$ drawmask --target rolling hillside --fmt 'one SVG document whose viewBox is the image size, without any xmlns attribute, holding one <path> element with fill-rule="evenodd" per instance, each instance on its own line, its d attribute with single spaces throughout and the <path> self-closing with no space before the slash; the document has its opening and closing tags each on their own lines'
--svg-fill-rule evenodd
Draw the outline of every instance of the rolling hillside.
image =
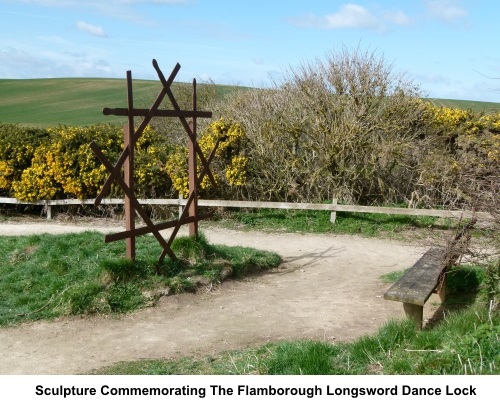
<svg viewBox="0 0 500 405">
<path fill-rule="evenodd" d="M 57 79 L 32 79 L 18 80 L 0 79 L 0 123 L 18 123 L 30 126 L 55 126 L 60 124 L 77 126 L 111 122 L 125 123 L 124 117 L 104 116 L 101 111 L 105 107 L 126 107 L 126 85 L 124 79 L 63 78 Z M 159 81 L 134 80 L 133 84 L 134 96 L 134 105 L 140 108 L 149 107 L 154 101 L 160 89 Z M 434 103 L 439 105 L 492 112 L 500 112 L 500 103 L 494 103 L 456 100 L 430 99 Z M 217 89 L 219 97 L 241 88 L 233 86 L 224 86 L 218 85 Z"/>
<path fill-rule="evenodd" d="M 56 79 L 32 79 L 18 80 L 0 79 L 0 123 L 19 123 L 25 125 L 46 127 L 61 124 L 65 125 L 78 126 L 114 122 L 119 123 L 127 121 L 124 117 L 106 116 L 102 114 L 103 107 L 126 107 L 127 103 L 126 83 L 125 79 L 69 78 L 60 78 Z M 152 105 L 161 89 L 160 81 L 133 80 L 134 104 L 137 108 L 146 108 Z M 237 88 L 230 86 L 217 86 L 218 97 Z M 174 82 L 173 91 L 176 95 L 175 86 L 188 85 Z"/>
<path fill-rule="evenodd" d="M 444 106 L 454 108 L 458 108 L 466 110 L 469 109 L 477 111 L 481 111 L 489 113 L 496 113 L 500 112 L 500 103 L 488 102 L 475 101 L 463 100 L 441 99 L 429 98 L 428 100 L 438 106 Z"/>
</svg>

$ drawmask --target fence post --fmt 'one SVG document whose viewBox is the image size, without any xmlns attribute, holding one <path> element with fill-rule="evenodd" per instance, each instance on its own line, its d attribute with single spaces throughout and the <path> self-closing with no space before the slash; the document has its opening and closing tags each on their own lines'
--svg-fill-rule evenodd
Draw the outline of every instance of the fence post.
<svg viewBox="0 0 500 405">
<path fill-rule="evenodd" d="M 337 199 L 338 198 L 333 198 L 332 200 L 332 204 L 334 205 L 333 211 L 332 209 L 330 217 L 330 222 L 333 224 L 335 224 L 336 218 Z"/>
<path fill-rule="evenodd" d="M 45 201 L 46 219 L 49 220 L 53 219 L 52 218 L 52 206 L 50 206 L 46 199 Z"/>
<path fill-rule="evenodd" d="M 183 200 L 183 194 L 181 193 L 179 193 L 179 203 L 178 201 L 179 209 L 179 219 L 181 218 L 183 210 L 183 205 L 184 207 Z"/>
</svg>

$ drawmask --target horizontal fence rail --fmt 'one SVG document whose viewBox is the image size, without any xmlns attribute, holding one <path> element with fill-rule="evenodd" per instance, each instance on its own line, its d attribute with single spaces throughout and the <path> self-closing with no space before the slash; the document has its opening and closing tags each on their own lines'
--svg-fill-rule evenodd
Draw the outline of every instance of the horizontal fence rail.
<svg viewBox="0 0 500 405">
<path fill-rule="evenodd" d="M 337 212 L 372 213 L 395 215 L 424 216 L 461 219 L 476 217 L 481 220 L 489 220 L 493 217 L 487 212 L 479 212 L 448 210 L 387 207 L 348 205 L 339 205 L 335 199 L 329 204 L 303 203 L 277 202 L 245 201 L 219 200 L 208 200 L 200 199 L 197 206 L 218 207 L 249 208 L 284 209 L 309 210 L 322 210 L 331 212 L 330 221 L 335 222 Z M 0 204 L 42 205 L 46 207 L 47 219 L 52 219 L 52 206 L 78 205 L 94 205 L 94 199 L 84 199 L 42 200 L 34 202 L 28 202 L 20 201 L 14 198 L 0 197 Z M 176 199 L 139 199 L 139 204 L 152 205 L 173 205 L 178 206 L 181 211 L 188 199 L 178 198 Z M 124 205 L 124 199 L 103 199 L 100 204 L 111 205 Z"/>
</svg>

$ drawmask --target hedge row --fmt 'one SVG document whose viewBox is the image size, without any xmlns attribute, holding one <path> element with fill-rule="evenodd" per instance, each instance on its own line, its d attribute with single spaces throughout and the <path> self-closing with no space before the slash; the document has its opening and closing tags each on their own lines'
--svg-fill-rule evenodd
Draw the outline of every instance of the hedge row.
<svg viewBox="0 0 500 405">
<path fill-rule="evenodd" d="M 54 128 L 43 129 L 26 128 L 18 125 L 4 124 L 0 126 L 0 195 L 14 197 L 22 201 L 35 201 L 43 199 L 72 198 L 94 198 L 100 190 L 108 174 L 105 168 L 90 149 L 90 142 L 95 141 L 111 162 L 115 162 L 123 149 L 123 131 L 121 125 L 103 124 L 84 127 L 73 127 L 61 126 Z M 135 163 L 135 185 L 136 195 L 141 198 L 168 198 L 182 193 L 187 194 L 187 147 L 170 143 L 168 137 L 148 126 L 136 144 Z M 207 156 L 219 138 L 219 149 L 214 162 L 215 176 L 225 187 L 242 186 L 245 180 L 245 158 L 238 155 L 239 150 L 238 145 L 244 134 L 240 126 L 219 120 L 210 124 L 200 138 L 200 147 Z M 116 184 L 112 189 L 110 196 L 123 196 Z M 205 181 L 201 188 L 208 188 L 209 184 Z"/>
<path fill-rule="evenodd" d="M 104 124 L 82 127 L 60 127 L 44 129 L 28 128 L 17 125 L 0 124 L 0 195 L 14 197 L 24 201 L 63 198 L 94 198 L 107 177 L 107 171 L 90 150 L 89 143 L 95 140 L 109 160 L 115 162 L 123 147 L 123 132 L 121 126 Z M 413 178 L 401 178 L 401 189 L 408 190 L 404 200 L 415 206 L 430 205 L 453 205 L 463 197 L 460 184 L 464 173 L 486 176 L 500 167 L 500 114 L 491 115 L 443 107 L 437 107 L 427 104 L 422 113 L 426 134 L 418 137 L 413 144 L 404 143 L 405 151 L 397 156 L 411 157 L 412 166 L 407 169 Z M 211 166 L 219 186 L 215 195 L 220 198 L 237 199 L 243 196 L 250 199 L 261 199 L 260 188 L 264 179 L 262 173 L 268 173 L 277 163 L 255 158 L 256 148 L 241 125 L 220 119 L 209 124 L 202 133 L 198 142 L 206 157 L 218 140 L 219 146 L 215 159 Z M 137 143 L 135 177 L 137 196 L 144 198 L 166 198 L 187 193 L 187 149 L 185 145 L 172 144 L 169 137 L 148 126 Z M 337 172 L 364 173 L 366 169 L 362 159 L 345 160 L 344 167 L 334 167 Z M 385 195 L 377 195 L 377 201 L 390 201 L 395 192 L 388 187 Z M 201 186 L 206 197 L 213 194 L 206 176 Z M 302 152 L 307 153 L 308 149 L 294 144 L 294 155 L 297 162 Z M 337 190 L 328 190 L 329 195 L 315 195 L 315 201 L 329 199 Z M 261 149 L 265 152 L 285 143 L 276 141 Z M 114 185 L 110 196 L 123 196 L 122 192 Z M 281 186 L 285 193 L 289 190 L 289 183 Z M 289 192 L 283 197 L 291 199 Z M 386 166 L 388 162 L 377 162 Z M 398 165 L 407 164 L 399 160 Z M 276 175 L 271 181 L 278 180 Z M 290 136 L 286 132 L 282 137 Z"/>
</svg>

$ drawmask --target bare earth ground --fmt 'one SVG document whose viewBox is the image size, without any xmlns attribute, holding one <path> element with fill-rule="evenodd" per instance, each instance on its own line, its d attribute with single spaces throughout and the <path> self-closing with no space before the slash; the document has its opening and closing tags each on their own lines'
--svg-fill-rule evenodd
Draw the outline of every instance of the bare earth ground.
<svg viewBox="0 0 500 405">
<path fill-rule="evenodd" d="M 119 317 L 77 317 L 31 323 L 11 328 L 0 328 L 0 374 L 76 374 L 116 363 L 120 361 L 215 354 L 225 350 L 252 347 L 272 341 L 308 338 L 337 342 L 348 341 L 374 332 L 391 318 L 404 318 L 401 303 L 385 301 L 382 297 L 388 286 L 378 279 L 382 274 L 410 267 L 425 250 L 426 246 L 416 246 L 393 240 L 381 240 L 349 236 L 247 232 L 215 228 L 202 228 L 210 243 L 247 246 L 277 252 L 285 262 L 276 270 L 243 280 L 226 282 L 211 291 L 163 297 L 157 306 Z M 54 221 L 29 223 L 0 223 L 0 235 L 15 235 L 46 232 L 55 233 L 77 232 L 89 228 L 105 232 L 116 230 L 116 226 L 61 223 Z M 432 318 L 435 307 L 427 304 L 423 316 Z"/>
</svg>

